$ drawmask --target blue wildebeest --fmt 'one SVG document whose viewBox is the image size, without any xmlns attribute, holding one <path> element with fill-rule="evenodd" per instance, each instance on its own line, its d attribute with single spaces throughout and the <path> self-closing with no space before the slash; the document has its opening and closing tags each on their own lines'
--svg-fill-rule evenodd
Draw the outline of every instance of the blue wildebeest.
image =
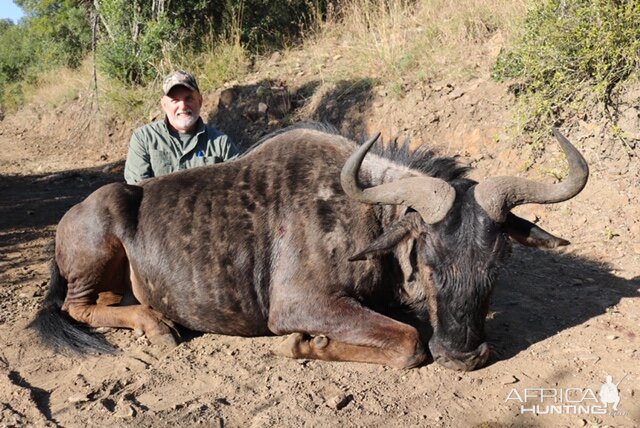
<svg viewBox="0 0 640 428">
<path fill-rule="evenodd" d="M 45 340 L 81 351 L 107 351 L 104 339 L 81 328 L 79 324 L 129 328 L 142 332 L 153 342 L 174 344 L 174 322 L 197 331 L 243 336 L 288 335 L 275 351 L 288 357 L 376 363 L 411 368 L 426 360 L 420 329 L 431 323 L 432 334 L 428 344 L 434 360 L 449 368 L 468 371 L 483 366 L 491 353 L 484 336 L 484 323 L 495 278 L 510 250 L 509 236 L 525 245 L 550 248 L 569 243 L 510 213 L 511 208 L 524 203 L 546 204 L 564 201 L 578 194 L 587 182 L 588 168 L 581 154 L 558 132 L 553 130 L 569 161 L 569 174 L 560 184 L 544 184 L 514 177 L 494 177 L 479 184 L 465 177 L 467 169 L 448 158 L 438 158 L 423 147 L 412 153 L 405 146 L 392 145 L 378 154 L 365 156 L 377 138 L 360 145 L 314 126 L 293 128 L 269 136 L 238 160 L 151 179 L 137 186 L 115 183 L 102 187 L 67 212 L 58 225 L 50 289 L 34 323 Z M 402 308 L 414 318 L 413 326 L 388 316 L 393 308 Z"/>
</svg>

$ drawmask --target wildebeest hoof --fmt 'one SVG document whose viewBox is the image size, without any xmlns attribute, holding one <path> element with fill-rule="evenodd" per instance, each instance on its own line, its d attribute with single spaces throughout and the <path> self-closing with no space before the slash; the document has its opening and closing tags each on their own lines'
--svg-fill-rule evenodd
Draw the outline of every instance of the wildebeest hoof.
<svg viewBox="0 0 640 428">
<path fill-rule="evenodd" d="M 304 339 L 304 335 L 301 333 L 292 333 L 283 341 L 274 347 L 273 351 L 275 354 L 291 358 L 299 358 L 299 348 L 300 344 Z"/>
<path fill-rule="evenodd" d="M 172 334 L 169 333 L 165 334 L 161 334 L 152 336 L 148 338 L 153 345 L 169 349 L 176 347 L 177 343 L 175 339 Z"/>
<path fill-rule="evenodd" d="M 324 335 L 320 335 L 313 338 L 314 345 L 319 349 L 322 349 L 328 346 L 329 343 L 329 339 L 325 336 Z"/>
</svg>

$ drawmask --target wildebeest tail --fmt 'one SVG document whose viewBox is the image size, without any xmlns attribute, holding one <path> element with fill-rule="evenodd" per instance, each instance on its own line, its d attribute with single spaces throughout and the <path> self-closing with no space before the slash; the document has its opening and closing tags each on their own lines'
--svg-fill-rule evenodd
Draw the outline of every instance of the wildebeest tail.
<svg viewBox="0 0 640 428">
<path fill-rule="evenodd" d="M 104 338 L 91 332 L 85 327 L 78 324 L 67 314 L 61 311 L 67 292 L 67 281 L 61 275 L 55 259 L 51 261 L 51 278 L 48 291 L 36 316 L 28 326 L 35 329 L 45 344 L 58 349 L 67 349 L 79 353 L 99 353 L 112 354 L 116 351 Z"/>
</svg>

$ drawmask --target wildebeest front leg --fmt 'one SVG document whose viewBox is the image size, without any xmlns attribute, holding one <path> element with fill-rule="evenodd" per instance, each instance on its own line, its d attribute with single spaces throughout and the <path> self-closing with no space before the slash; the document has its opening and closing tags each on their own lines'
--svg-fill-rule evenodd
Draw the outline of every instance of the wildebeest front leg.
<svg viewBox="0 0 640 428">
<path fill-rule="evenodd" d="M 330 361 L 349 361 L 381 364 L 399 368 L 412 368 L 423 362 L 426 357 L 417 329 L 377 313 L 361 305 L 353 299 L 342 299 L 325 305 L 314 299 L 314 308 L 301 308 L 292 313 L 288 310 L 286 321 L 276 314 L 269 319 L 270 328 L 277 334 L 293 333 L 275 349 L 275 353 L 293 358 L 306 358 Z"/>
<path fill-rule="evenodd" d="M 171 332 L 174 327 L 173 323 L 165 318 L 159 313 L 149 307 L 140 304 L 127 306 L 107 306 L 99 304 L 70 304 L 67 309 L 69 315 L 77 321 L 88 325 L 92 327 L 104 327 L 129 328 L 138 331 L 142 331 L 153 344 L 171 347 L 176 346 L 176 342 Z"/>
</svg>

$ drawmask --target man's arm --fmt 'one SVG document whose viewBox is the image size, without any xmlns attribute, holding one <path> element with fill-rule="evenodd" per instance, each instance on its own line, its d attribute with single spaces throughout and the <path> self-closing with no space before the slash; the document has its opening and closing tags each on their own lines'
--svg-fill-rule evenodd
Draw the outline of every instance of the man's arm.
<svg viewBox="0 0 640 428">
<path fill-rule="evenodd" d="M 134 133 L 131 138 L 124 170 L 124 178 L 128 184 L 135 184 L 143 180 L 154 176 L 151 166 L 150 157 L 148 150 L 136 135 L 136 133 Z"/>
</svg>

